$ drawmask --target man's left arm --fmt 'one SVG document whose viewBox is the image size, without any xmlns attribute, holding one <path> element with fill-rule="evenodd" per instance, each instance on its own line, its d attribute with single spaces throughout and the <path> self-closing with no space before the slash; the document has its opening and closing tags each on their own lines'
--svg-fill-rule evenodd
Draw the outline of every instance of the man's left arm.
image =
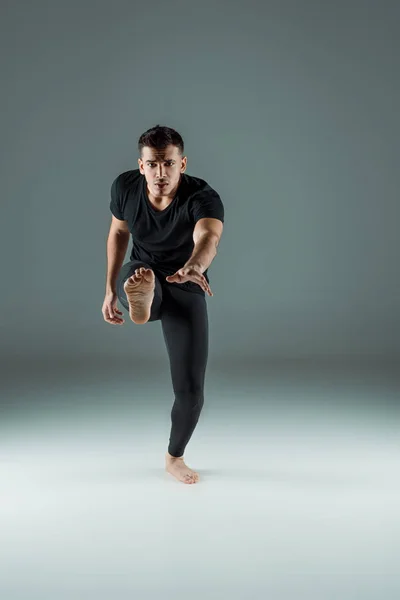
<svg viewBox="0 0 400 600">
<path fill-rule="evenodd" d="M 214 218 L 203 218 L 198 220 L 194 228 L 193 235 L 194 244 L 195 244 L 192 254 L 188 261 L 185 263 L 184 267 L 194 267 L 199 269 L 203 273 L 210 265 L 217 253 L 217 249 L 223 230 L 223 224 L 221 220 Z"/>
<path fill-rule="evenodd" d="M 191 281 L 198 284 L 209 296 L 213 295 L 209 285 L 203 273 L 210 265 L 217 253 L 217 249 L 223 230 L 223 222 L 216 218 L 201 218 L 196 223 L 193 233 L 193 238 L 195 245 L 191 256 L 184 266 L 171 276 L 167 276 L 166 280 L 171 283 L 183 283 L 186 281 Z"/>
</svg>

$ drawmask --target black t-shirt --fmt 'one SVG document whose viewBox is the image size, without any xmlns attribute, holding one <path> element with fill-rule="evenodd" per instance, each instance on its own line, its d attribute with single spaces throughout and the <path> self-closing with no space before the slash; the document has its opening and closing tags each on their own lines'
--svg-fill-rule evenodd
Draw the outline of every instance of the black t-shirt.
<svg viewBox="0 0 400 600">
<path fill-rule="evenodd" d="M 127 221 L 133 244 L 130 259 L 142 261 L 148 264 L 160 278 L 162 283 L 167 284 L 165 278 L 184 266 L 192 254 L 194 246 L 193 233 L 196 222 L 202 218 L 216 218 L 224 222 L 224 207 L 219 194 L 202 179 L 183 173 L 174 199 L 164 210 L 159 211 L 154 208 L 148 197 L 145 177 L 136 169 L 119 174 L 112 183 L 110 209 L 116 218 Z M 185 289 L 205 295 L 205 293 L 199 285 L 193 282 L 185 282 L 178 285 Z M 209 283 L 207 269 L 203 274 Z"/>
</svg>

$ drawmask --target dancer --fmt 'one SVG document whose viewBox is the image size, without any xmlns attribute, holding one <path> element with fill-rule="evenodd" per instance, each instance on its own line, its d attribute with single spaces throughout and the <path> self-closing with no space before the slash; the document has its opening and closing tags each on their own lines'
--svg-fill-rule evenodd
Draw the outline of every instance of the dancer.
<svg viewBox="0 0 400 600">
<path fill-rule="evenodd" d="M 184 463 L 184 452 L 196 426 L 204 403 L 204 384 L 208 353 L 208 320 L 205 294 L 212 296 L 208 274 L 208 268 L 216 255 L 223 229 L 224 207 L 219 195 L 205 180 L 186 174 L 187 158 L 184 154 L 184 143 L 180 134 L 172 128 L 157 125 L 141 135 L 138 143 L 139 157 L 139 169 L 126 171 L 117 176 L 112 183 L 110 209 L 113 215 L 107 242 L 107 267 L 106 292 L 102 310 L 104 321 L 118 325 L 124 324 L 123 314 L 117 307 L 118 299 L 133 323 L 140 324 L 160 320 L 169 359 L 171 376 L 175 398 L 171 413 L 171 428 L 168 449 L 165 456 L 165 469 L 179 481 L 190 484 L 199 482 L 199 474 Z M 129 262 L 123 264 L 129 240 L 132 235 L 132 249 Z"/>
</svg>

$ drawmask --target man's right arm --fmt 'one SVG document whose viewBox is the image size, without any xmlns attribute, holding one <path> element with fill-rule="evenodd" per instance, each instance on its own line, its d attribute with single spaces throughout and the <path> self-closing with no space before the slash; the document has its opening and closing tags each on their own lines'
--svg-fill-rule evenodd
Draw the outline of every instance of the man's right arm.
<svg viewBox="0 0 400 600">
<path fill-rule="evenodd" d="M 128 223 L 126 221 L 117 219 L 113 214 L 112 216 L 112 220 L 107 240 L 107 266 L 106 289 L 106 294 L 112 293 L 116 293 L 116 284 L 119 272 L 123 263 L 129 242 L 130 234 L 128 227 Z"/>
</svg>

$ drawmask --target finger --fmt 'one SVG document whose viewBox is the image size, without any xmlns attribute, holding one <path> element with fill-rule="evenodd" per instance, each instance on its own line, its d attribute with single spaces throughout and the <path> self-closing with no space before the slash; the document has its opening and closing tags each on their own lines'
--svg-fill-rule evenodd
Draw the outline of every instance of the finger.
<svg viewBox="0 0 400 600">
<path fill-rule="evenodd" d="M 106 320 L 108 323 L 112 323 L 113 322 L 113 318 L 111 317 L 107 308 L 106 309 L 104 315 L 105 322 Z"/>
<path fill-rule="evenodd" d="M 109 313 L 109 317 L 111 322 L 124 322 L 123 318 L 119 317 L 116 313 L 120 314 L 120 315 L 124 314 L 117 308 L 116 304 L 115 306 L 110 305 L 109 307 L 110 309 Z"/>
<path fill-rule="evenodd" d="M 120 314 L 124 314 L 116 308 L 113 309 L 111 306 L 107 306 L 105 310 L 105 317 L 107 322 L 114 324 L 119 323 L 123 323 L 124 319 L 120 317 L 117 316 L 117 315 L 113 313 L 116 312 Z"/>
<path fill-rule="evenodd" d="M 206 290 L 209 295 L 212 296 L 213 294 L 209 285 L 206 278 L 203 275 L 203 280 L 206 287 Z"/>
<path fill-rule="evenodd" d="M 203 290 L 203 291 L 207 292 L 207 287 L 204 282 L 203 277 L 199 276 L 198 277 L 196 283 L 198 283 Z"/>
<path fill-rule="evenodd" d="M 106 315 L 105 314 L 104 318 L 108 323 L 113 324 L 122 324 L 125 322 L 123 318 L 119 317 L 116 317 L 112 318 Z"/>
<path fill-rule="evenodd" d="M 209 289 L 208 287 L 208 283 L 204 276 L 201 277 L 203 285 L 203 289 L 208 293 Z"/>
</svg>

